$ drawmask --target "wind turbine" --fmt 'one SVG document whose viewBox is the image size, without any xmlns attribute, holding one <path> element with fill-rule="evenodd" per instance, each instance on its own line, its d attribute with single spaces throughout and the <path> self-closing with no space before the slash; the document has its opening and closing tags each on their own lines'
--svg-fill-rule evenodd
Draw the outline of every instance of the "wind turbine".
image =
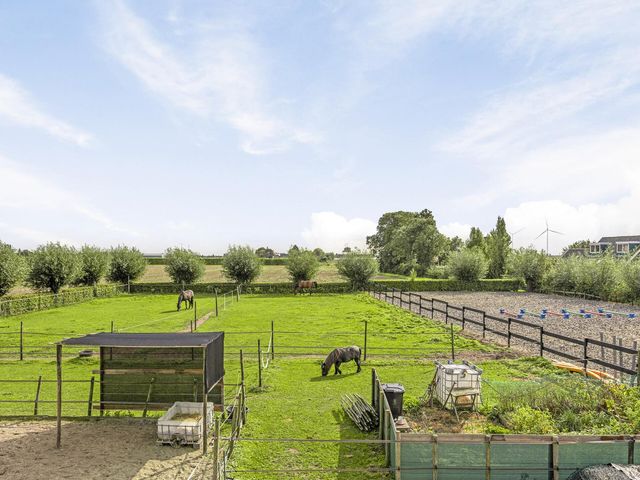
<svg viewBox="0 0 640 480">
<path fill-rule="evenodd" d="M 548 223 L 547 219 L 545 219 L 546 228 L 542 233 L 537 236 L 535 240 L 536 240 L 542 236 L 542 235 L 546 234 L 546 254 L 549 255 L 549 232 L 562 235 L 564 234 L 561 232 L 550 229 Z"/>
<path fill-rule="evenodd" d="M 524 227 L 514 232 L 508 232 L 510 237 L 510 243 L 513 244 L 513 239 L 515 235 L 523 231 L 527 227 Z"/>
</svg>

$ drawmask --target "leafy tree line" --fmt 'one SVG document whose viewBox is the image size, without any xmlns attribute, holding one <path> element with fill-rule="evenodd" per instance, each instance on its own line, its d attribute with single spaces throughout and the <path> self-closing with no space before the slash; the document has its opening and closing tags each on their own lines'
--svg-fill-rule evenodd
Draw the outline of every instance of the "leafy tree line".
<svg viewBox="0 0 640 480">
<path fill-rule="evenodd" d="M 132 247 L 120 246 L 107 250 L 92 246 L 86 245 L 79 249 L 56 242 L 42 245 L 33 251 L 25 254 L 17 251 L 7 244 L 0 242 L 0 296 L 5 294 L 17 285 L 25 284 L 39 290 L 48 290 L 56 294 L 64 287 L 70 285 L 95 285 L 104 279 L 120 283 L 135 280 L 143 274 L 146 267 L 146 261 L 140 251 Z"/>
<path fill-rule="evenodd" d="M 395 274 L 441 278 L 453 277 L 465 281 L 472 281 L 483 277 L 500 278 L 506 273 L 509 254 L 511 250 L 511 238 L 507 231 L 505 220 L 499 216 L 495 228 L 485 236 L 479 228 L 473 227 L 466 242 L 458 237 L 450 238 L 439 232 L 432 212 L 426 209 L 419 212 L 408 212 L 402 211 L 385 213 L 378 221 L 377 230 L 374 235 L 367 237 L 367 245 L 378 258 L 381 271 Z"/>
</svg>

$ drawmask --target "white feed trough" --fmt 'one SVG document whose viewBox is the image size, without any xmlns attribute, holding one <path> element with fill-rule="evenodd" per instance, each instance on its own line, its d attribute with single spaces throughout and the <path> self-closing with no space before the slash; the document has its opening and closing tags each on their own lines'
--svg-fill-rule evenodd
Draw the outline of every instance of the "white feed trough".
<svg viewBox="0 0 640 480">
<path fill-rule="evenodd" d="M 434 380 L 434 390 L 435 397 L 443 407 L 449 409 L 457 407 L 468 407 L 475 408 L 480 404 L 481 398 L 481 378 L 482 370 L 477 367 L 466 362 L 462 364 L 442 364 L 436 361 L 436 374 Z"/>
<path fill-rule="evenodd" d="M 157 428 L 158 443 L 164 444 L 185 445 L 192 445 L 196 446 L 200 445 L 202 438 L 202 402 L 175 402 L 163 416 L 158 419 Z M 213 418 L 213 403 L 208 403 L 207 408 L 207 425 L 211 425 Z"/>
</svg>

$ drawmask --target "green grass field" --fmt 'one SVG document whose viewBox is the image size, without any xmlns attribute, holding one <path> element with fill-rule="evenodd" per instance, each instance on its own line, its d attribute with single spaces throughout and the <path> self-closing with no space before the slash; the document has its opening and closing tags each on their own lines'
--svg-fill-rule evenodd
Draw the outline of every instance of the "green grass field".
<svg viewBox="0 0 640 480">
<path fill-rule="evenodd" d="M 377 435 L 360 433 L 339 407 L 342 393 L 359 393 L 369 400 L 371 389 L 371 368 L 375 368 L 383 381 L 403 383 L 407 401 L 414 401 L 423 394 L 434 372 L 433 360 L 450 358 L 450 333 L 445 326 L 375 300 L 363 294 L 354 295 L 244 296 L 201 326 L 200 331 L 225 331 L 225 380 L 235 384 L 239 374 L 239 350 L 243 348 L 247 388 L 248 422 L 241 435 L 248 438 L 374 439 Z M 188 327 L 193 312 L 175 313 L 175 296 L 121 296 L 0 320 L 0 331 L 12 331 L 22 321 L 26 331 L 41 332 L 46 335 L 32 335 L 34 341 L 44 346 L 69 335 L 108 330 L 113 319 L 119 331 L 143 332 L 178 331 Z M 384 463 L 380 447 L 365 444 L 273 443 L 241 441 L 234 452 L 232 477 L 239 479 L 280 478 L 278 474 L 267 475 L 242 471 L 265 469 L 332 469 L 369 467 L 378 468 Z M 546 374 L 550 367 L 540 359 L 502 360 L 484 360 L 502 349 L 460 336 L 456 333 L 454 340 L 457 358 L 479 359 L 488 380 L 505 381 Z M 320 362 L 333 347 L 356 344 L 363 348 L 365 320 L 367 324 L 367 350 L 369 355 L 361 373 L 355 374 L 355 363 L 344 364 L 342 376 L 321 377 Z M 50 348 L 51 355 L 45 358 L 25 361 L 7 360 L 0 361 L 0 379 L 36 379 L 41 374 L 45 380 L 55 380 L 54 350 Z M 86 415 L 89 384 L 70 382 L 64 385 L 63 397 L 80 403 L 64 405 L 63 415 Z M 83 359 L 71 355 L 63 361 L 63 379 L 88 381 L 92 370 L 98 367 L 97 358 Z M 275 328 L 275 358 L 263 373 L 263 388 L 258 388 L 257 340 L 261 340 L 264 352 L 268 349 L 272 320 Z M 0 400 L 34 399 L 36 383 L 0 383 Z M 295 478 L 309 479 L 386 478 L 380 474 L 328 473 L 296 473 Z M 39 413 L 51 415 L 55 412 L 55 382 L 44 384 L 40 398 L 51 403 L 41 403 Z M 31 415 L 34 403 L 16 404 L 0 403 L 0 415 Z M 200 298 L 200 313 L 213 308 L 213 299 Z M 8 335 L 0 335 L 6 347 Z"/>
</svg>

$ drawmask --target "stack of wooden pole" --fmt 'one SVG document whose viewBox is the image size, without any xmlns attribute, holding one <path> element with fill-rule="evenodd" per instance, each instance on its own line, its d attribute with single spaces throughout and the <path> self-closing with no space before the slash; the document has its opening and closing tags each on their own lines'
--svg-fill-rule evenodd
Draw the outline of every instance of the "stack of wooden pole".
<svg viewBox="0 0 640 480">
<path fill-rule="evenodd" d="M 379 427 L 379 419 L 376 410 L 359 395 L 357 394 L 344 394 L 341 398 L 341 404 L 345 412 L 361 431 L 369 432 Z"/>
</svg>

